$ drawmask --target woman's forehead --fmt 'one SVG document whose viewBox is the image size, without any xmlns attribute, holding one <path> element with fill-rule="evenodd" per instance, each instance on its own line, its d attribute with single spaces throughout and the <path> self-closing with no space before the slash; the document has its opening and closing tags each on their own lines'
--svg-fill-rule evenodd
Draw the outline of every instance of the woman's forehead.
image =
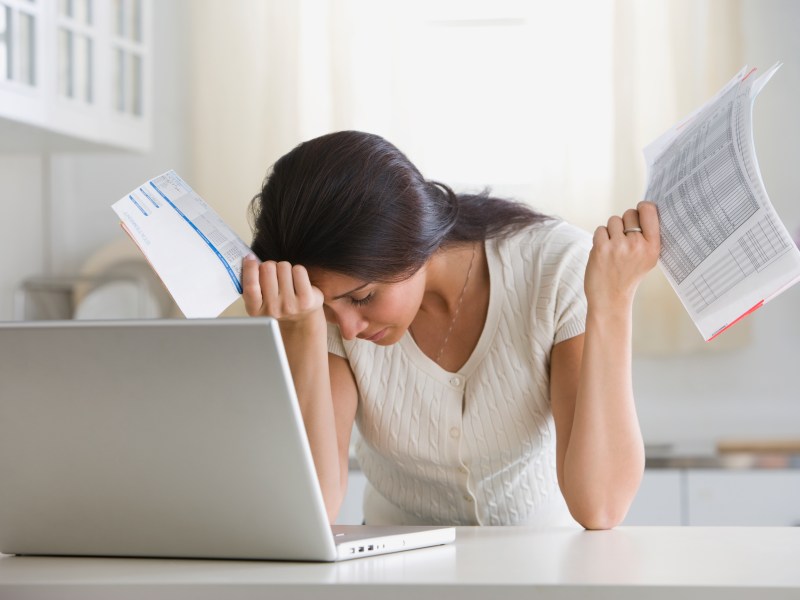
<svg viewBox="0 0 800 600">
<path fill-rule="evenodd" d="M 359 279 L 337 272 L 324 269 L 317 267 L 311 267 L 307 269 L 311 283 L 322 291 L 327 298 L 331 298 L 343 295 L 360 288 L 366 286 L 369 282 Z"/>
</svg>

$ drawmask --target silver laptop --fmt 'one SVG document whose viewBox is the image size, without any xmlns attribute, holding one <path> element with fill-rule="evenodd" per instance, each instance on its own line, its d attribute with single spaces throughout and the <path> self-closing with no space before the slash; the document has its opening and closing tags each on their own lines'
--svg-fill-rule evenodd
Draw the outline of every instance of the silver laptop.
<svg viewBox="0 0 800 600">
<path fill-rule="evenodd" d="M 329 526 L 277 324 L 273 319 L 247 319 L 0 323 L 0 552 L 12 554 L 172 557 L 332 561 L 448 543 L 455 539 L 453 527 L 399 527 Z"/>
</svg>

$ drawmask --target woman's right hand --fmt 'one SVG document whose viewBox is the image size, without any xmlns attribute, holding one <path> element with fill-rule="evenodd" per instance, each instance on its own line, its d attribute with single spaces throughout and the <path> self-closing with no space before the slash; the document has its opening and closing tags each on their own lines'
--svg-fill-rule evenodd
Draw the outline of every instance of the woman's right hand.
<svg viewBox="0 0 800 600">
<path fill-rule="evenodd" d="M 253 256 L 247 256 L 242 263 L 242 293 L 247 313 L 251 316 L 266 316 L 274 318 L 284 323 L 300 323 L 321 311 L 324 297 L 321 291 L 311 284 L 307 271 L 302 265 L 293 265 L 288 262 L 265 261 L 261 263 Z"/>
</svg>

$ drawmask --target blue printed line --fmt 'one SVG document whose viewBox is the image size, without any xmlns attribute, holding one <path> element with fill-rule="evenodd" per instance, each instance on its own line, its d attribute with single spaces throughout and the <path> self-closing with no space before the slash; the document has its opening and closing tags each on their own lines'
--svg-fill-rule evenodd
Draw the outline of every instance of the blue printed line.
<svg viewBox="0 0 800 600">
<path fill-rule="evenodd" d="M 206 243 L 216 255 L 222 263 L 228 272 L 238 292 L 241 294 L 243 290 L 240 282 L 228 263 L 215 246 L 175 204 L 157 187 L 153 181 L 149 181 L 151 186 L 197 233 Z"/>
<path fill-rule="evenodd" d="M 129 198 L 138 209 L 142 212 L 144 216 L 148 216 L 148 214 L 142 206 L 136 200 L 132 195 L 129 195 Z"/>
<path fill-rule="evenodd" d="M 144 189 L 140 187 L 139 190 L 155 207 L 156 208 L 160 208 L 160 204 L 158 204 L 152 196 Z"/>
</svg>

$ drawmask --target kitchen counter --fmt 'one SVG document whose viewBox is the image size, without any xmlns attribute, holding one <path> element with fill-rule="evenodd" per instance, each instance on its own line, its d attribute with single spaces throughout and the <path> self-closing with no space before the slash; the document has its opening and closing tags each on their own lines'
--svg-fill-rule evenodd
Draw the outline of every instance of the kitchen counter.
<svg viewBox="0 0 800 600">
<path fill-rule="evenodd" d="M 739 444 L 721 442 L 716 444 L 712 443 L 680 444 L 650 444 L 645 446 L 646 469 L 721 469 L 725 470 L 748 469 L 800 469 L 800 451 L 792 444 L 778 444 L 770 445 L 765 443 Z"/>
<path fill-rule="evenodd" d="M 414 600 L 550 598 L 652 599 L 682 597 L 734 600 L 800 598 L 800 528 L 718 527 L 620 527 L 614 530 L 591 532 L 574 529 L 539 529 L 520 527 L 460 527 L 455 544 L 333 564 L 277 562 L 27 557 L 0 557 L 0 599 L 129 599 L 133 598 L 204 599 L 296 598 Z"/>
</svg>

